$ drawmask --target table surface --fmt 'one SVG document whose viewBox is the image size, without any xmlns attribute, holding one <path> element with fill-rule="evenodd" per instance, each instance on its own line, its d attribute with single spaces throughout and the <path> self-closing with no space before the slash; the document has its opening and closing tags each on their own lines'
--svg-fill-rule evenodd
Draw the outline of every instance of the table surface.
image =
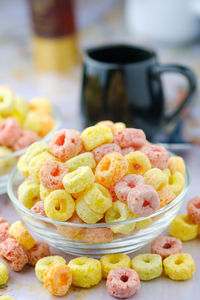
<svg viewBox="0 0 200 300">
<path fill-rule="evenodd" d="M 196 240 L 184 243 L 183 246 L 184 252 L 190 253 L 194 257 L 196 265 L 196 272 L 193 278 L 185 282 L 177 282 L 169 280 L 164 274 L 159 278 L 149 282 L 142 282 L 140 292 L 133 298 L 136 300 L 146 299 L 151 300 L 160 299 L 161 295 L 163 300 L 174 299 L 188 300 L 190 296 L 195 300 L 199 299 L 200 285 L 199 287 L 200 277 L 200 262 L 199 258 L 200 240 L 196 238 Z M 37 279 L 34 273 L 34 268 L 27 265 L 21 273 L 16 273 L 9 270 L 9 279 L 8 286 L 0 290 L 0 295 L 8 295 L 12 296 L 17 300 L 27 299 L 32 300 L 37 298 L 37 300 L 52 299 L 58 299 L 49 295 L 41 283 Z M 186 212 L 186 202 L 192 197 L 200 194 L 199 181 L 200 159 L 199 161 L 200 154 L 200 150 L 198 147 L 194 147 L 189 151 L 182 154 L 188 166 L 191 176 L 191 186 L 181 209 L 182 214 Z M 91 289 L 73 289 L 69 294 L 67 299 L 81 300 L 93 300 L 95 296 L 95 300 L 105 299 L 107 300 L 114 299 L 107 294 L 105 284 L 105 280 L 101 280 L 103 281 L 97 286 Z M 18 219 L 18 215 L 12 206 L 7 194 L 0 197 L 1 204 L 0 215 L 13 222 Z M 52 248 L 52 253 L 61 255 L 66 258 L 67 262 L 73 257 L 58 250 Z M 149 244 L 142 249 L 131 255 L 132 258 L 135 254 L 149 252 L 150 249 Z M 60 299 L 66 299 L 66 297 L 64 297 Z"/>
<path fill-rule="evenodd" d="M 79 108 L 80 74 L 80 68 L 76 69 L 70 74 L 64 76 L 56 75 L 52 73 L 39 73 L 34 71 L 31 59 L 31 46 L 30 31 L 27 20 L 24 16 L 25 0 L 18 0 L 18 6 L 14 6 L 11 0 L 2 0 L 0 13 L 4 11 L 4 15 L 0 18 L 0 83 L 4 83 L 8 84 L 19 94 L 28 99 L 37 95 L 45 95 L 63 111 L 64 107 L 64 126 L 70 128 L 79 129 L 82 127 L 78 112 Z M 141 40 L 125 33 L 122 10 L 119 8 L 91 27 L 81 33 L 80 45 L 82 49 L 91 45 L 110 42 L 133 42 L 156 49 L 159 53 L 160 58 L 162 62 L 176 62 L 189 65 L 200 75 L 200 45 L 199 43 L 181 48 L 167 48 L 148 40 Z M 156 300 L 161 298 L 164 300 L 175 299 L 187 300 L 190 298 L 199 299 L 200 289 L 200 267 L 199 252 L 200 242 L 197 238 L 195 241 L 188 242 L 183 245 L 184 251 L 189 253 L 194 257 L 196 264 L 196 272 L 194 276 L 191 280 L 184 282 L 174 282 L 163 276 L 151 282 L 142 282 L 140 292 L 133 298 L 136 300 Z M 58 299 L 48 294 L 41 283 L 37 279 L 34 273 L 34 268 L 27 266 L 22 272 L 18 273 L 9 271 L 9 277 L 8 286 L 0 290 L 0 295 L 9 295 L 18 300 L 36 299 L 40 300 L 49 299 Z M 190 170 L 192 177 L 191 186 L 181 210 L 185 214 L 187 200 L 194 196 L 200 194 L 199 181 L 200 159 L 200 148 L 194 147 L 187 152 L 182 153 Z M 79 289 L 73 289 L 68 296 L 59 299 L 89 300 L 112 299 L 114 299 L 107 294 L 104 279 L 101 284 L 89 290 Z M 12 222 L 19 218 L 6 195 L 0 196 L 0 215 Z M 71 258 L 71 256 L 52 248 L 52 254 L 59 254 L 65 257 L 68 262 Z M 193 111 L 193 117 L 199 117 L 199 100 Z M 137 252 L 142 253 L 149 252 L 149 245 Z M 7 19 L 10 16 L 5 12 L 12 10 L 13 14 L 10 15 L 12 20 Z M 199 127 L 195 127 L 196 133 L 200 137 L 200 132 Z M 191 124 L 199 124 L 198 120 L 195 122 L 193 118 Z M 177 90 L 171 89 L 168 92 L 173 94 Z M 174 86 L 173 78 L 172 85 Z"/>
</svg>

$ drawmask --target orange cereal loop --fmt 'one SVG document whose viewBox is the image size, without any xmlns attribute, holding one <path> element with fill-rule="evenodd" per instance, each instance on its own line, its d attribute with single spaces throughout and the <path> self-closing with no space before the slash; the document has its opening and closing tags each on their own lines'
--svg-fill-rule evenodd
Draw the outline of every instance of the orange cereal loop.
<svg viewBox="0 0 200 300">
<path fill-rule="evenodd" d="M 102 158 L 102 159 L 99 163 L 96 168 L 95 175 L 96 182 L 97 182 L 105 186 L 105 187 L 109 187 L 118 182 L 123 176 L 127 174 L 128 168 L 128 163 L 126 159 L 119 153 L 115 152 L 108 154 Z"/>
<path fill-rule="evenodd" d="M 50 115 L 46 114 L 43 114 L 42 112 L 41 117 L 41 125 L 42 125 L 40 130 L 39 130 L 38 134 L 42 137 L 46 136 L 54 127 L 55 125 L 55 121 Z"/>
<path fill-rule="evenodd" d="M 63 264 L 51 264 L 47 269 L 44 274 L 44 285 L 45 287 L 52 295 L 57 296 L 64 296 L 68 291 L 72 283 L 72 273 L 69 267 Z"/>
<path fill-rule="evenodd" d="M 96 124 L 97 126 L 100 125 L 105 126 L 110 128 L 113 134 L 116 130 L 115 127 L 115 125 L 112 121 L 108 120 L 104 120 L 106 121 L 101 121 Z"/>
<path fill-rule="evenodd" d="M 161 208 L 171 203 L 176 197 L 176 196 L 169 188 L 165 187 L 162 188 L 158 190 L 157 191 L 160 201 L 160 208 Z"/>
</svg>

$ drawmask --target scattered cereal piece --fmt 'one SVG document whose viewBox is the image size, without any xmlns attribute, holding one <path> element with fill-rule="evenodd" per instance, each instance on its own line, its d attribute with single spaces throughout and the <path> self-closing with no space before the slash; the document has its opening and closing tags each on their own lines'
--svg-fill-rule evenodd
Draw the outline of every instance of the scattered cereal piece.
<svg viewBox="0 0 200 300">
<path fill-rule="evenodd" d="M 100 260 L 101 265 L 102 269 L 102 274 L 104 278 L 107 278 L 108 275 L 111 270 L 121 267 L 128 268 L 132 267 L 131 266 L 131 260 L 129 256 L 125 254 L 108 254 L 103 256 L 102 256 Z"/>
<path fill-rule="evenodd" d="M 8 270 L 5 264 L 1 262 L 0 263 L 0 286 L 6 284 L 6 283 L 8 280 Z"/>
<path fill-rule="evenodd" d="M 196 224 L 200 225 L 200 197 L 198 196 L 199 197 L 192 198 L 187 204 L 187 210 L 189 218 Z"/>
<path fill-rule="evenodd" d="M 30 249 L 35 245 L 35 241 L 28 231 L 22 221 L 17 221 L 11 225 L 9 229 L 9 234 L 12 238 L 16 239 L 16 240 L 25 250 L 29 250 Z"/>
<path fill-rule="evenodd" d="M 154 240 L 151 246 L 151 252 L 159 255 L 164 259 L 169 256 L 173 254 L 180 253 L 182 253 L 182 243 L 180 240 L 173 237 L 163 236 L 161 236 Z"/>
<path fill-rule="evenodd" d="M 171 223 L 169 227 L 170 234 L 174 237 L 181 240 L 182 241 L 188 241 L 194 239 L 198 236 L 198 225 L 191 222 L 191 221 L 188 216 L 187 216 L 183 214 L 177 214 Z"/>
<path fill-rule="evenodd" d="M 45 243 L 41 241 L 38 241 L 32 248 L 27 251 L 26 252 L 26 253 L 28 257 L 28 264 L 35 266 L 38 260 L 45 257 L 50 256 L 50 250 L 48 244 Z"/>
</svg>

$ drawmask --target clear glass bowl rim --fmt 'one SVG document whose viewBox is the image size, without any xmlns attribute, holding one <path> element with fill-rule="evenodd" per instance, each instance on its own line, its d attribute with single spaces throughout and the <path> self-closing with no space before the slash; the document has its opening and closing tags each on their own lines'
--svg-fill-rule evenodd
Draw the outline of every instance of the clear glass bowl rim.
<svg viewBox="0 0 200 300">
<path fill-rule="evenodd" d="M 62 222 L 38 215 L 34 213 L 20 203 L 14 193 L 13 188 L 14 179 L 16 175 L 18 172 L 16 167 L 15 167 L 10 174 L 8 180 L 7 187 L 7 191 L 10 198 L 13 204 L 19 209 L 30 216 L 41 221 L 55 225 L 59 225 L 69 227 L 67 226 L 74 227 L 86 228 L 113 227 L 111 226 L 130 224 L 134 222 L 144 221 L 150 218 L 159 216 L 160 215 L 167 212 L 168 211 L 179 203 L 186 194 L 189 188 L 190 184 L 190 176 L 188 168 L 186 166 L 186 177 L 185 175 L 186 180 L 184 189 L 182 191 L 171 203 L 160 209 L 151 215 L 147 217 L 142 217 L 128 220 L 124 221 L 109 223 L 99 223 L 89 224 L 83 223 L 85 224 L 80 224 L 68 222 Z"/>
<path fill-rule="evenodd" d="M 55 106 L 52 106 L 52 115 L 56 122 L 55 125 L 51 131 L 44 137 L 39 141 L 46 142 L 51 138 L 51 137 L 60 127 L 62 120 L 62 116 L 59 109 Z M 3 159 L 7 159 L 20 156 L 26 152 L 29 146 L 27 147 L 22 149 L 18 151 L 13 152 L 7 155 L 1 156 L 0 155 L 0 160 Z"/>
</svg>

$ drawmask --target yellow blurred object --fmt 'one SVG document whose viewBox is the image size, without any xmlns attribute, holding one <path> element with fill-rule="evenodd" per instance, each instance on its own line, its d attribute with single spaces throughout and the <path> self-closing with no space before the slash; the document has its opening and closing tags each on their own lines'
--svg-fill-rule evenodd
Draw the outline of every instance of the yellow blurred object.
<svg viewBox="0 0 200 300">
<path fill-rule="evenodd" d="M 42 113 L 49 114 L 49 116 L 52 112 L 52 107 L 50 102 L 47 98 L 43 97 L 36 97 L 32 98 L 29 104 L 30 109 L 33 110 L 40 111 Z"/>
<path fill-rule="evenodd" d="M 41 114 L 41 127 L 38 133 L 39 135 L 39 136 L 43 137 L 45 136 L 52 130 L 55 125 L 55 121 L 50 115 L 46 114 Z"/>
</svg>

